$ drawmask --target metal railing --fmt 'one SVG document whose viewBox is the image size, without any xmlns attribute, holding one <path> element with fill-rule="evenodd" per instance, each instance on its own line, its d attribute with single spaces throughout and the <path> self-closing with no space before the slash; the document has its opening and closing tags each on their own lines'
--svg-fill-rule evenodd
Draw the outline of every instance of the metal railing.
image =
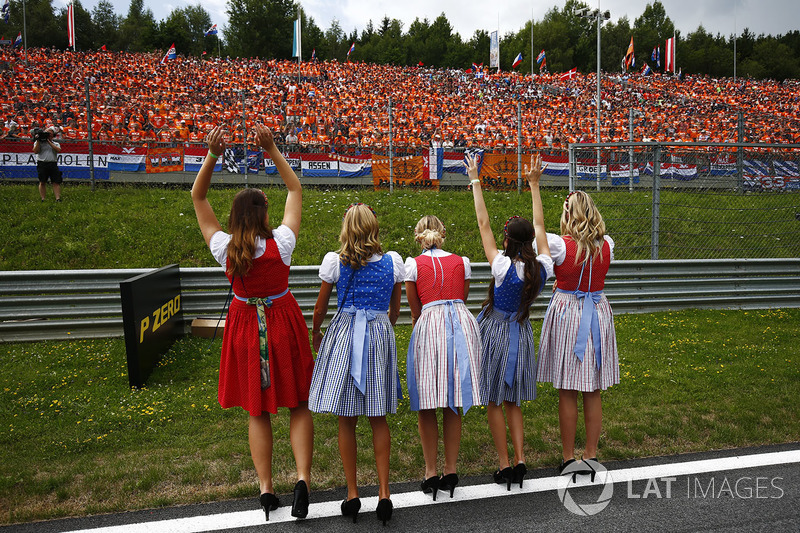
<svg viewBox="0 0 800 533">
<path fill-rule="evenodd" d="M 612 264 L 606 279 L 605 290 L 615 313 L 639 313 L 694 308 L 729 309 L 800 308 L 800 258 L 782 259 L 670 260 L 653 261 L 649 260 L 617 261 Z M 82 338 L 121 337 L 123 332 L 119 282 L 146 272 L 151 269 L 98 270 L 8 271 L 0 273 L 0 342 L 15 342 Z M 181 268 L 183 317 L 186 332 L 194 318 L 220 318 L 229 288 L 221 268 Z M 293 266 L 288 283 L 309 325 L 319 288 L 318 266 Z M 485 295 L 490 275 L 488 263 L 474 263 L 472 267 L 471 291 L 466 305 L 476 314 Z M 531 315 L 535 319 L 543 318 L 552 288 L 552 279 L 534 304 Z M 410 324 L 410 312 L 405 302 L 398 323 Z M 331 308 L 336 307 L 333 295 Z"/>
<path fill-rule="evenodd" d="M 569 148 L 569 188 L 589 191 L 604 216 L 609 232 L 620 244 L 614 252 L 618 259 L 648 258 L 653 259 L 707 259 L 749 257 L 799 257 L 800 250 L 800 145 L 728 143 L 602 143 L 598 144 L 572 144 Z"/>
</svg>

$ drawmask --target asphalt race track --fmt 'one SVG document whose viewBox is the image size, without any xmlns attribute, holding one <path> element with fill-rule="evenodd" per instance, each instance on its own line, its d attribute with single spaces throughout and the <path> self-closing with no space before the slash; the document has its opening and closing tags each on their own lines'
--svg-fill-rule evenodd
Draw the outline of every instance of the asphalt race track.
<svg viewBox="0 0 800 533">
<path fill-rule="evenodd" d="M 357 524 L 340 516 L 339 508 L 345 489 L 313 492 L 308 518 L 300 521 L 290 517 L 291 495 L 281 495 L 282 507 L 272 513 L 267 524 L 256 498 L 98 516 L 31 523 L 0 527 L 0 532 L 39 533 L 69 532 L 120 533 L 302 531 L 437 531 L 565 531 L 623 532 L 628 531 L 770 531 L 800 531 L 800 443 L 607 463 L 608 474 L 599 473 L 593 484 L 587 476 L 578 476 L 574 484 L 569 477 L 556 476 L 554 468 L 529 472 L 523 488 L 494 485 L 488 476 L 463 479 L 452 500 L 447 493 L 439 492 L 436 502 L 420 491 L 418 483 L 392 485 L 393 515 L 385 530 L 376 519 L 377 487 L 366 487 L 361 490 L 362 509 Z"/>
</svg>

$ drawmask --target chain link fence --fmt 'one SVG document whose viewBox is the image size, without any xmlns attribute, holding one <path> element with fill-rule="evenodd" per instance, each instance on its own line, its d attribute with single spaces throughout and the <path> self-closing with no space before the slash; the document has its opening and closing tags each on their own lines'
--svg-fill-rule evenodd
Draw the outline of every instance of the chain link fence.
<svg viewBox="0 0 800 533">
<path fill-rule="evenodd" d="M 604 216 L 608 232 L 616 241 L 615 257 L 619 259 L 701 259 L 800 256 L 800 145 L 773 145 L 690 143 L 659 144 L 647 143 L 615 144 L 572 144 L 569 149 L 570 189 L 581 189 L 590 192 Z"/>
</svg>

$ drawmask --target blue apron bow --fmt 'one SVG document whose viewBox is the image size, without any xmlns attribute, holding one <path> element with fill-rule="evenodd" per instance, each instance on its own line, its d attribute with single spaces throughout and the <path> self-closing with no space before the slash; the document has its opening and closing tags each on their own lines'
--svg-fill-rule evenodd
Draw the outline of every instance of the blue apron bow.
<svg viewBox="0 0 800 533">
<path fill-rule="evenodd" d="M 578 359 L 582 363 L 584 359 L 584 354 L 587 345 L 590 332 L 592 336 L 596 367 L 599 371 L 602 365 L 601 342 L 598 313 L 597 312 L 596 305 L 600 302 L 603 295 L 602 291 L 591 291 L 592 264 L 592 260 L 590 260 L 590 267 L 588 291 L 579 291 L 585 266 L 585 261 L 582 267 L 577 289 L 573 291 L 569 291 L 557 289 L 561 293 L 574 294 L 579 300 L 583 299 L 583 306 L 575 345 L 573 350 Z"/>
<path fill-rule="evenodd" d="M 364 395 L 365 390 L 369 351 L 370 338 L 369 329 L 369 322 L 373 321 L 381 312 L 369 309 L 361 309 L 351 305 L 346 308 L 342 308 L 341 312 L 351 315 L 354 315 L 351 356 L 350 373 L 358 390 Z"/>
<path fill-rule="evenodd" d="M 602 363 L 599 321 L 596 306 L 601 300 L 603 294 L 602 291 L 589 292 L 575 291 L 574 293 L 578 299 L 584 299 L 583 306 L 574 352 L 580 361 L 583 362 L 584 354 L 588 341 L 590 330 L 592 335 L 596 366 L 599 371 Z"/>
<path fill-rule="evenodd" d="M 427 303 L 422 307 L 423 311 L 428 308 L 440 305 L 446 306 L 445 321 L 446 340 L 448 367 L 448 405 L 457 414 L 454 393 L 454 376 L 455 362 L 458 361 L 459 373 L 458 378 L 461 384 L 462 392 L 462 404 L 464 415 L 473 406 L 472 395 L 472 387 L 469 354 L 465 336 L 459 320 L 455 318 L 456 312 L 453 303 L 458 302 L 463 303 L 463 300 L 457 299 L 453 300 L 439 300 Z M 412 332 L 407 359 L 407 376 L 411 410 L 419 411 L 419 395 L 416 380 L 414 344 L 416 327 Z"/>
</svg>

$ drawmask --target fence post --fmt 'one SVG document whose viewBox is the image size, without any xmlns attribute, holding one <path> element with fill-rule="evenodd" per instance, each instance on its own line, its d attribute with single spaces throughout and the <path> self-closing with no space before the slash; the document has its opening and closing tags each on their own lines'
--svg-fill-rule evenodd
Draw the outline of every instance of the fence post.
<svg viewBox="0 0 800 533">
<path fill-rule="evenodd" d="M 388 154 L 389 158 L 389 176 L 390 180 L 389 185 L 389 190 L 390 194 L 393 193 L 393 156 L 392 129 L 392 106 L 391 95 L 388 100 L 388 114 L 389 136 L 389 150 Z"/>
<path fill-rule="evenodd" d="M 569 191 L 571 192 L 575 190 L 574 183 L 575 185 L 575 179 L 576 169 L 574 149 L 574 145 L 570 143 L 568 146 L 568 158 L 569 176 L 568 180 L 569 186 Z"/>
<path fill-rule="evenodd" d="M 738 111 L 738 141 L 740 144 L 737 148 L 737 186 L 740 194 L 744 194 L 743 164 L 743 152 L 744 148 L 741 144 L 745 142 L 744 137 L 744 115 L 742 111 Z"/>
<path fill-rule="evenodd" d="M 657 260 L 659 255 L 659 240 L 660 222 L 659 218 L 660 204 L 660 155 L 661 157 L 660 145 L 655 146 L 653 169 L 653 189 L 651 235 L 651 260 Z"/>
<path fill-rule="evenodd" d="M 517 177 L 518 193 L 522 193 L 522 177 L 521 136 L 521 104 L 519 100 L 517 102 L 517 144 L 518 168 Z"/>
<path fill-rule="evenodd" d="M 600 184 L 601 178 L 601 150 L 598 146 L 596 153 L 596 162 L 597 168 L 596 166 L 597 171 L 596 180 L 596 190 L 599 191 L 601 190 L 601 182 Z"/>
<path fill-rule="evenodd" d="M 633 192 L 633 187 L 634 169 L 633 165 L 634 151 L 632 144 L 630 145 L 629 148 L 629 192 Z M 629 142 L 634 143 L 633 128 L 633 110 L 632 107 L 629 111 Z"/>
<path fill-rule="evenodd" d="M 244 177 L 245 187 L 249 186 L 248 185 L 248 170 L 249 160 L 247 144 L 246 114 L 245 97 L 245 91 L 241 89 L 242 111 L 242 124 L 244 132 L 243 135 Z M 299 70 L 298 72 L 298 78 L 299 76 Z M 299 83 L 298 85 L 298 91 L 299 89 Z M 302 167 L 301 170 L 302 173 Z"/>
<path fill-rule="evenodd" d="M 89 86 L 89 80 L 88 76 L 85 80 L 86 104 L 87 130 L 87 137 L 89 153 L 89 168 L 91 183 L 91 190 L 95 191 L 95 170 L 93 152 L 92 125 L 92 119 Z"/>
</svg>

